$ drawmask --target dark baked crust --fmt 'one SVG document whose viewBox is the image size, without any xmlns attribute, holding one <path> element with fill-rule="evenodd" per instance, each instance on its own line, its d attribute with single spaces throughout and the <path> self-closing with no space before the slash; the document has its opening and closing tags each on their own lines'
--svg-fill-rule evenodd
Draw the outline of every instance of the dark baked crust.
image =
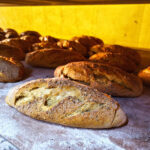
<svg viewBox="0 0 150 150">
<path fill-rule="evenodd" d="M 56 42 L 52 43 L 54 42 L 41 42 L 39 43 L 34 43 L 32 46 L 32 51 L 40 50 L 41 49 L 54 48 L 60 48 L 58 47 Z"/>
<path fill-rule="evenodd" d="M 24 67 L 22 63 L 18 61 L 13 59 L 14 58 L 9 58 L 0 56 L 0 82 L 15 82 L 21 80 L 24 76 Z"/>
<path fill-rule="evenodd" d="M 68 79 L 74 80 L 80 82 L 84 84 L 87 84 L 94 88 L 97 88 L 98 90 L 114 96 L 127 97 L 135 97 L 141 95 L 141 94 L 143 90 L 143 86 L 141 80 L 136 76 L 132 74 L 130 74 L 116 67 L 114 67 L 107 65 L 98 63 L 83 61 L 85 62 L 75 62 L 69 63 L 64 66 L 57 67 L 54 73 L 54 76 L 57 77 L 70 78 Z"/>
<path fill-rule="evenodd" d="M 50 36 L 46 36 L 42 37 L 42 36 L 39 38 L 41 42 L 47 42 L 54 43 L 59 41 L 60 39 Z"/>
<path fill-rule="evenodd" d="M 110 66 L 114 66 L 118 67 L 123 70 L 129 72 L 136 72 L 138 70 L 139 66 L 137 66 L 135 62 L 130 59 L 125 55 L 123 55 L 120 53 L 104 52 L 100 52 L 96 54 L 91 56 L 89 59 L 90 61 L 102 63 L 112 65 Z"/>
<path fill-rule="evenodd" d="M 32 36 L 40 37 L 41 36 L 40 33 L 39 33 L 36 31 L 25 31 L 21 33 L 20 36 L 20 37 L 23 36 L 27 35 Z"/>
<path fill-rule="evenodd" d="M 140 65 L 141 61 L 141 59 L 140 54 L 133 49 L 131 48 L 118 45 L 103 45 L 105 46 L 99 45 L 94 45 L 94 46 L 90 48 L 89 53 L 90 56 L 99 52 L 118 53 L 122 55 L 123 56 L 125 56 L 129 59 L 135 62 L 137 64 L 135 65 Z"/>
<path fill-rule="evenodd" d="M 61 48 L 68 49 L 72 51 L 72 50 L 77 52 L 86 57 L 88 53 L 87 48 L 81 44 L 74 41 L 65 40 L 61 40 L 57 42 L 57 46 Z"/>
<path fill-rule="evenodd" d="M 99 45 L 103 45 L 104 44 L 102 40 L 98 38 L 92 36 L 88 36 L 84 35 L 83 36 L 75 37 L 74 36 L 71 40 L 81 44 L 84 45 L 89 51 L 90 47 L 92 47 L 94 45 L 101 44 Z"/>
<path fill-rule="evenodd" d="M 9 93 L 6 99 L 7 104 L 14 107 L 19 111 L 33 118 L 59 124 L 75 127 L 90 128 L 107 128 L 118 127 L 125 124 L 127 120 L 127 117 L 121 109 L 119 105 L 116 101 L 106 94 L 99 92 L 95 89 L 93 89 L 87 86 L 71 81 L 67 79 L 55 78 L 47 79 L 40 79 L 28 82 L 20 86 L 15 88 L 11 91 Z"/>
<path fill-rule="evenodd" d="M 25 53 L 27 52 L 30 51 L 31 47 L 31 44 L 28 42 L 19 38 L 12 38 L 10 39 L 6 39 L 0 42 L 2 44 L 3 44 L 15 47 L 22 50 L 24 54 Z"/>
<path fill-rule="evenodd" d="M 148 86 L 150 86 L 150 66 L 140 71 L 138 75 L 143 81 L 144 84 Z"/>
<path fill-rule="evenodd" d="M 85 58 L 81 55 L 78 53 L 74 51 L 72 51 L 61 49 L 55 48 L 51 48 L 49 49 L 44 49 L 36 51 L 31 52 L 26 55 L 26 60 L 25 58 L 26 63 L 27 63 L 33 66 L 39 67 L 43 67 L 54 68 L 60 65 L 62 65 L 70 62 L 77 61 L 85 60 Z"/>
<path fill-rule="evenodd" d="M 25 56 L 24 52 L 20 49 L 18 48 L 3 44 L 0 44 L 0 56 L 8 57 L 12 57 L 18 60 L 23 60 Z"/>
</svg>

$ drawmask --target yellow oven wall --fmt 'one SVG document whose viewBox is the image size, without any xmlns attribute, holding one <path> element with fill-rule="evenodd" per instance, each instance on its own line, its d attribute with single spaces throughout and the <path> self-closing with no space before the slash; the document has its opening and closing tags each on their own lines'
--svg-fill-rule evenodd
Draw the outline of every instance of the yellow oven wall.
<svg viewBox="0 0 150 150">
<path fill-rule="evenodd" d="M 76 35 L 92 35 L 103 39 L 105 43 L 114 44 L 119 44 L 133 47 L 137 47 L 150 49 L 150 41 L 149 43 L 150 35 L 150 18 L 149 20 L 150 12 L 150 4 L 141 4 L 139 5 L 135 4 L 130 5 L 94 5 L 78 6 L 80 5 L 72 6 L 41 6 L 7 7 L 0 7 L 0 27 L 5 28 L 13 28 L 20 32 L 27 30 L 34 30 L 38 31 L 43 35 L 50 35 L 61 38 L 68 39 Z"/>
</svg>

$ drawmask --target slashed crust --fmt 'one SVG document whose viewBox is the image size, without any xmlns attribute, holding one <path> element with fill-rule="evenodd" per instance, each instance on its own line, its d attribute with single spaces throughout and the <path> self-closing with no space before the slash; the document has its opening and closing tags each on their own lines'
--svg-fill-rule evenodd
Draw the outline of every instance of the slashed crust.
<svg viewBox="0 0 150 150">
<path fill-rule="evenodd" d="M 141 57 L 139 53 L 132 48 L 122 46 L 118 45 L 108 45 L 104 44 L 106 45 L 101 46 L 103 45 L 94 45 L 94 46 L 90 48 L 89 53 L 90 57 L 91 56 L 99 52 L 104 52 L 111 53 L 109 52 L 114 53 L 118 53 L 122 55 L 123 56 L 125 56 L 129 59 L 135 62 L 136 65 L 140 65 L 141 61 Z"/>
<path fill-rule="evenodd" d="M 81 84 L 67 79 L 55 78 L 51 78 L 47 79 L 40 79 L 31 81 L 17 87 L 11 90 L 6 98 L 6 103 L 11 106 L 15 108 L 19 111 L 33 118 L 45 121 L 64 125 L 73 127 L 90 128 L 107 128 L 118 127 L 123 125 L 127 122 L 127 118 L 125 114 L 122 110 L 119 105 L 116 101 L 106 94 L 97 91 L 97 90 Z"/>
<path fill-rule="evenodd" d="M 72 51 L 61 49 L 55 48 L 51 48 L 49 49 L 44 49 L 36 51 L 31 52 L 26 55 L 26 60 L 25 58 L 26 63 L 27 63 L 33 66 L 39 67 L 43 67 L 54 68 L 60 65 L 66 64 L 70 62 L 77 61 L 85 60 L 84 56 L 80 55 L 80 54 L 74 51 Z"/>
<path fill-rule="evenodd" d="M 92 87 L 96 88 L 100 91 L 107 93 L 114 96 L 131 97 L 135 97 L 141 95 L 141 94 L 143 90 L 143 86 L 141 80 L 136 76 L 132 74 L 130 74 L 116 67 L 114 67 L 107 65 L 98 63 L 83 61 L 85 62 L 75 62 L 69 63 L 63 66 L 57 67 L 54 73 L 54 76 L 57 77 L 69 78 L 69 79 L 84 83 L 89 85 Z"/>
<path fill-rule="evenodd" d="M 104 52 L 99 52 L 99 53 L 92 55 L 89 59 L 90 61 L 102 63 L 112 65 L 110 66 L 114 66 L 118 67 L 123 70 L 129 72 L 136 72 L 138 69 L 138 67 L 135 62 L 130 59 L 125 55 L 123 55 L 120 53 Z"/>
</svg>

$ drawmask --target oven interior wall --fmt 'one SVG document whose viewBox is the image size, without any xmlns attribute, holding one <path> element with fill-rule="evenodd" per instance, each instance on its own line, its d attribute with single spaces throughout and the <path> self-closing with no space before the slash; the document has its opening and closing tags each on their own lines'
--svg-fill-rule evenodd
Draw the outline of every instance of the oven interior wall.
<svg viewBox="0 0 150 150">
<path fill-rule="evenodd" d="M 0 7 L 0 27 L 5 28 L 13 28 L 20 32 L 27 30 L 34 30 L 38 31 L 43 35 L 50 35 L 64 39 L 68 39 L 76 35 L 92 35 L 103 39 L 105 43 L 112 44 L 119 44 L 127 46 L 143 48 L 150 49 L 150 41 L 149 43 L 150 35 L 150 18 L 149 20 L 150 12 L 150 4 L 127 4 L 125 5 L 84 5 L 62 6 L 30 6 L 8 7 Z"/>
</svg>

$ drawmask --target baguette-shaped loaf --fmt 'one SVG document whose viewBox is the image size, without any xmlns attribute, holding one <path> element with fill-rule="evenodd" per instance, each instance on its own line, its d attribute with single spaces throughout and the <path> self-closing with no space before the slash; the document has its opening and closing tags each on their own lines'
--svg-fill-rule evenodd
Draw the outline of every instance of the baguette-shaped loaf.
<svg viewBox="0 0 150 150">
<path fill-rule="evenodd" d="M 54 73 L 55 78 L 56 77 L 62 77 L 66 78 L 87 84 L 94 88 L 97 88 L 98 90 L 111 95 L 113 96 L 128 97 L 135 97 L 141 95 L 141 94 L 143 90 L 143 86 L 141 81 L 139 77 L 135 75 L 128 73 L 116 67 L 114 67 L 107 65 L 98 63 L 83 61 L 85 62 L 75 62 L 69 63 L 63 66 L 57 67 Z"/>
<path fill-rule="evenodd" d="M 11 90 L 6 98 L 6 103 L 24 114 L 36 119 L 58 124 L 74 127 L 89 128 L 107 128 L 118 127 L 123 125 L 127 122 L 127 118 L 125 114 L 122 110 L 119 105 L 114 99 L 109 96 L 90 87 L 67 79 L 55 78 L 50 78 L 48 79 L 40 79 L 28 82 L 22 85 Z"/>
<path fill-rule="evenodd" d="M 135 62 L 130 59 L 125 55 L 123 55 L 120 53 L 104 52 L 99 52 L 99 53 L 92 55 L 89 59 L 90 61 L 102 63 L 112 65 L 110 66 L 114 66 L 118 67 L 123 70 L 129 72 L 136 72 L 138 69 L 138 67 Z"/>
<path fill-rule="evenodd" d="M 21 80 L 24 76 L 24 67 L 22 63 L 18 61 L 13 59 L 14 58 L 9 58 L 0 56 L 0 82 L 15 82 Z"/>
<path fill-rule="evenodd" d="M 66 64 L 70 62 L 77 61 L 85 60 L 85 57 L 78 53 L 79 52 L 71 51 L 67 50 L 58 48 L 50 48 L 48 49 L 44 49 L 36 51 L 31 52 L 26 55 L 26 60 L 25 58 L 26 63 L 31 65 L 34 66 L 39 67 L 43 67 L 54 68 L 60 65 L 62 65 Z"/>
<path fill-rule="evenodd" d="M 99 45 L 94 45 L 94 46 L 90 48 L 89 53 L 90 57 L 91 56 L 99 52 L 104 52 L 116 54 L 116 53 L 121 54 L 121 55 L 126 57 L 134 62 L 135 62 L 136 65 L 140 65 L 141 61 L 141 57 L 139 53 L 135 50 L 131 48 L 118 45 L 103 45 L 105 46 Z"/>
</svg>

